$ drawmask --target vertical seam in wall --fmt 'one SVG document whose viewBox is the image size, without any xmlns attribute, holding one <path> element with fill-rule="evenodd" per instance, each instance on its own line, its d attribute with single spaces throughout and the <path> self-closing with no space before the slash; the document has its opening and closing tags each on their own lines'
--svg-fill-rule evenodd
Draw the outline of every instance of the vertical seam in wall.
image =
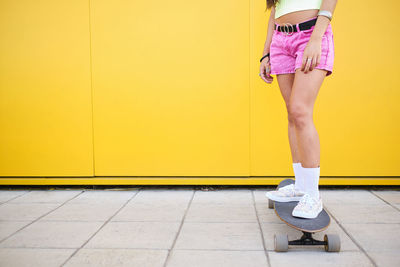
<svg viewBox="0 0 400 267">
<path fill-rule="evenodd" d="M 93 87 L 92 68 L 92 43 L 91 24 L 91 1 L 89 0 L 88 1 L 89 9 L 88 7 L 89 15 L 89 41 L 90 61 L 90 81 L 91 97 L 92 117 L 92 147 L 93 167 L 93 176 L 97 176 L 95 174 L 95 161 L 94 134 L 94 106 L 93 101 L 94 103 L 93 94 Z"/>
<path fill-rule="evenodd" d="M 248 128 L 249 126 L 248 132 L 249 138 L 248 147 L 249 145 L 248 152 L 249 153 L 248 174 L 249 178 L 251 175 L 251 102 L 252 98 L 251 97 L 251 69 L 252 71 L 251 62 L 251 28 L 252 24 L 251 21 L 252 1 L 250 0 L 249 3 L 249 11 L 248 15 L 249 23 L 249 37 L 248 50 L 249 48 L 248 55 L 249 60 L 248 64 L 249 64 L 248 68 L 249 90 L 249 98 L 248 102 L 249 106 L 249 123 Z"/>
</svg>

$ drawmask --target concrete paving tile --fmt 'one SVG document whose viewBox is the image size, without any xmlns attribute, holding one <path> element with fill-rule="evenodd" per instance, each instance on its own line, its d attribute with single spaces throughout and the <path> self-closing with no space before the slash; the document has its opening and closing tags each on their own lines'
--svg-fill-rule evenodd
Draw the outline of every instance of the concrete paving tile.
<svg viewBox="0 0 400 267">
<path fill-rule="evenodd" d="M 17 204 L 8 202 L 0 205 L 0 221 L 32 221 L 52 210 L 61 205 L 57 203 L 25 203 Z"/>
<path fill-rule="evenodd" d="M 179 189 L 175 190 L 169 189 L 168 190 L 162 189 L 144 189 L 139 191 L 132 200 L 132 203 L 153 203 L 157 202 L 166 203 L 189 203 L 193 193 L 193 190 L 185 190 Z"/>
<path fill-rule="evenodd" d="M 0 190 L 0 203 L 3 203 L 11 199 L 22 195 L 27 193 L 29 191 L 23 190 Z"/>
<path fill-rule="evenodd" d="M 267 222 L 274 223 L 284 223 L 283 221 L 278 218 L 276 214 L 274 209 L 269 209 L 268 207 L 268 203 L 264 203 L 260 202 L 258 203 L 256 203 L 256 207 L 258 215 L 259 218 L 261 223 Z"/>
<path fill-rule="evenodd" d="M 130 267 L 135 266 L 158 267 L 162 267 L 166 259 L 169 250 L 127 249 L 87 249 L 83 248 L 75 255 L 64 265 L 69 267 L 76 266 L 78 267 L 83 266 L 90 266 L 119 267 L 128 266 Z"/>
<path fill-rule="evenodd" d="M 290 241 L 302 237 L 302 232 L 290 227 L 286 224 L 280 224 L 262 223 L 262 227 L 266 246 L 267 250 L 274 251 L 274 234 L 287 234 Z M 359 251 L 358 247 L 354 243 L 340 227 L 333 220 L 327 230 L 320 232 L 314 234 L 313 237 L 319 240 L 323 240 L 325 234 L 338 234 L 340 238 L 341 242 L 341 251 Z M 324 251 L 324 246 L 290 246 L 289 249 L 290 251 L 295 250 L 299 250 L 303 251 L 305 250 L 320 251 Z"/>
<path fill-rule="evenodd" d="M 193 199 L 192 204 L 215 204 L 215 205 L 219 204 L 236 205 L 234 204 L 245 205 L 249 205 L 253 204 L 253 199 L 251 190 L 245 189 L 238 189 L 236 190 L 227 190 L 205 191 L 196 191 Z"/>
<path fill-rule="evenodd" d="M 68 200 L 81 193 L 83 191 L 81 190 L 35 190 L 28 193 L 27 193 L 22 196 L 12 200 L 7 203 L 62 203 Z"/>
<path fill-rule="evenodd" d="M 157 201 L 155 202 L 148 201 L 148 203 L 140 203 L 131 202 L 126 205 L 116 216 L 112 218 L 112 221 L 160 221 L 177 222 L 181 222 L 188 205 L 188 203 L 180 202 L 176 203 L 172 203 L 168 202 L 166 203 Z"/>
<path fill-rule="evenodd" d="M 275 188 L 270 187 L 272 188 L 258 189 L 253 190 L 254 197 L 256 204 L 261 203 L 268 203 L 268 199 L 265 194 L 265 193 L 269 191 L 277 189 L 274 187 Z"/>
<path fill-rule="evenodd" d="M 386 201 L 392 204 L 400 204 L 400 191 L 373 191 L 373 193 L 377 195 Z"/>
<path fill-rule="evenodd" d="M 342 224 L 343 226 L 354 238 L 367 252 L 374 251 L 374 252 L 383 251 L 400 251 L 400 224 Z"/>
<path fill-rule="evenodd" d="M 201 250 L 172 250 L 169 260 L 166 266 L 169 267 L 188 267 L 186 266 L 195 267 L 241 267 L 245 266 L 258 267 L 263 267 L 268 266 L 267 259 L 264 251 L 223 251 Z"/>
<path fill-rule="evenodd" d="M 381 205 L 386 203 L 377 197 L 370 192 L 366 190 L 328 190 L 324 190 L 320 190 L 321 197 L 324 204 L 345 205 L 369 205 L 367 206 L 376 205 Z"/>
<path fill-rule="evenodd" d="M 7 237 L 13 233 L 20 229 L 24 226 L 30 223 L 30 221 L 19 222 L 13 221 L 0 221 L 0 240 Z"/>
<path fill-rule="evenodd" d="M 37 221 L 23 229 L 1 243 L 0 242 L 0 247 L 10 247 L 51 248 L 78 248 L 103 224 L 99 222 L 65 222 L 43 221 Z"/>
<path fill-rule="evenodd" d="M 72 204 L 84 203 L 88 204 L 89 203 L 97 204 L 95 203 L 121 203 L 123 204 L 136 194 L 138 190 L 117 191 L 99 190 L 86 190 L 81 194 L 79 195 L 75 198 L 68 202 Z"/>
<path fill-rule="evenodd" d="M 269 209 L 268 206 L 268 199 L 265 195 L 265 192 L 276 189 L 271 187 L 272 188 L 260 190 L 262 189 L 256 189 L 252 192 L 254 192 L 255 204 L 260 222 L 283 223 L 276 215 L 274 209 Z"/>
<path fill-rule="evenodd" d="M 199 223 L 185 222 L 183 225 L 175 246 L 176 249 L 218 249 L 255 250 L 263 250 L 261 234 L 258 223 Z"/>
<path fill-rule="evenodd" d="M 400 255 L 398 251 L 380 251 L 378 252 L 368 252 L 368 254 L 375 262 L 379 267 L 396 267 L 400 266 Z"/>
<path fill-rule="evenodd" d="M 357 204 L 359 205 L 343 204 L 340 205 L 336 204 L 324 204 L 327 209 L 331 212 L 338 221 L 342 223 L 400 223 L 400 212 L 386 203 L 377 205 L 377 204 L 370 205 L 366 204 L 365 205 Z"/>
<path fill-rule="evenodd" d="M 179 229 L 180 223 L 176 222 L 108 222 L 85 246 L 85 248 L 138 248 L 161 249 L 170 249 Z"/>
<path fill-rule="evenodd" d="M 45 216 L 41 220 L 66 221 L 106 221 L 124 204 L 116 202 L 118 203 L 96 203 L 85 204 L 81 203 L 77 204 L 68 203 L 62 206 L 56 210 Z"/>
<path fill-rule="evenodd" d="M 255 210 L 253 204 L 247 204 L 240 205 L 236 204 L 232 205 L 224 204 L 219 204 L 197 203 L 191 205 L 185 218 L 185 221 L 190 222 L 257 222 L 257 218 Z"/>
<path fill-rule="evenodd" d="M 75 249 L 46 249 L 24 248 L 0 248 L 0 266 L 7 266 L 30 267 L 34 266 L 47 267 L 59 266 L 73 253 Z"/>
<path fill-rule="evenodd" d="M 363 253 L 359 252 L 347 252 L 331 253 L 316 251 L 310 251 L 306 252 L 298 251 L 292 251 L 290 252 L 281 253 L 277 252 L 269 252 L 270 261 L 272 267 L 289 266 L 303 267 L 313 266 L 317 266 L 322 267 L 326 266 L 343 267 L 363 267 L 374 266 L 369 260 Z"/>
</svg>

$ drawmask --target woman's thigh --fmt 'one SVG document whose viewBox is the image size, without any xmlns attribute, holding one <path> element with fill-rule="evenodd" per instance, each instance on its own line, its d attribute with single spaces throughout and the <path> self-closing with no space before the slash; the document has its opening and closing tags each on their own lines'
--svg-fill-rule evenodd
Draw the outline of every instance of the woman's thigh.
<svg viewBox="0 0 400 267">
<path fill-rule="evenodd" d="M 314 104 L 320 88 L 326 76 L 328 70 L 318 69 L 314 69 L 306 74 L 298 68 L 295 73 L 294 78 L 289 104 L 294 110 L 295 113 L 296 111 L 303 112 L 307 112 L 312 114 Z"/>
<path fill-rule="evenodd" d="M 281 94 L 285 102 L 286 106 L 288 106 L 292 90 L 295 74 L 293 73 L 289 73 L 287 74 L 280 74 L 276 75 L 277 79 Z"/>
</svg>

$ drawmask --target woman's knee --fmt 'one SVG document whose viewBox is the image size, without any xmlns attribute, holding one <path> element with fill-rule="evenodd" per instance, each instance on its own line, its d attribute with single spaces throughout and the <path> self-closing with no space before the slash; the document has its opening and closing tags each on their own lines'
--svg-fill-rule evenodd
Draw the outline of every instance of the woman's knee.
<svg viewBox="0 0 400 267">
<path fill-rule="evenodd" d="M 312 115 L 306 106 L 298 103 L 290 103 L 288 107 L 288 117 L 289 123 L 293 123 L 297 128 L 301 128 L 305 127 L 308 123 L 312 122 Z"/>
<path fill-rule="evenodd" d="M 288 119 L 289 126 L 295 126 L 295 125 L 294 119 L 290 111 L 290 106 L 287 102 L 286 107 L 287 111 Z"/>
</svg>

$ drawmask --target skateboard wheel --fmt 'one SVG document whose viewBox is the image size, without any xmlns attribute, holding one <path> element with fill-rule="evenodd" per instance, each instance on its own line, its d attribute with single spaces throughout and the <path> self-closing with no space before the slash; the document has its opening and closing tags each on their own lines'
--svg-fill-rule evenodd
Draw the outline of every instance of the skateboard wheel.
<svg viewBox="0 0 400 267">
<path fill-rule="evenodd" d="M 340 250 L 340 239 L 338 235 L 330 234 L 326 234 L 324 237 L 324 241 L 326 242 L 325 247 L 325 251 L 330 252 L 339 252 Z"/>
<path fill-rule="evenodd" d="M 274 241 L 275 251 L 278 252 L 284 252 L 288 251 L 288 236 L 283 234 L 277 234 L 279 235 L 274 235 Z"/>
<path fill-rule="evenodd" d="M 274 202 L 270 199 L 268 199 L 268 207 L 269 209 L 273 209 L 274 207 Z"/>
</svg>

